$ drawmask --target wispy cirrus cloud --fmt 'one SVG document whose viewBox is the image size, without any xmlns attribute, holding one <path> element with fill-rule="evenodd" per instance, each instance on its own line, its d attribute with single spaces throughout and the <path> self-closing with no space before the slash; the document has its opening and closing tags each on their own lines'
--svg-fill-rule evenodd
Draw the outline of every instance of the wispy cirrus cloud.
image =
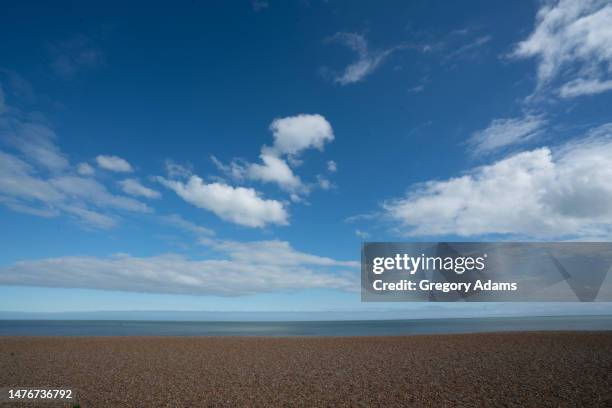
<svg viewBox="0 0 612 408">
<path fill-rule="evenodd" d="M 374 50 L 370 48 L 364 35 L 350 32 L 338 32 L 327 39 L 327 42 L 336 43 L 343 45 L 355 52 L 357 59 L 351 63 L 341 72 L 333 75 L 334 82 L 344 86 L 362 81 L 367 76 L 373 73 L 391 54 L 402 47 L 394 47 L 378 50 Z"/>
<path fill-rule="evenodd" d="M 487 128 L 473 133 L 467 143 L 472 147 L 474 155 L 479 155 L 492 153 L 508 147 L 519 145 L 532 140 L 538 136 L 543 130 L 547 123 L 543 115 L 526 115 L 521 117 L 502 119 L 495 119 L 491 121 Z"/>
<path fill-rule="evenodd" d="M 70 79 L 82 71 L 99 67 L 105 65 L 105 55 L 102 51 L 91 38 L 85 35 L 77 35 L 73 37 L 65 40 L 55 42 L 48 44 L 48 49 L 51 59 L 50 66 L 55 74 L 64 79 Z"/>
<path fill-rule="evenodd" d="M 257 12 L 261 11 L 269 7 L 269 2 L 265 0 L 251 0 L 251 5 L 254 11 Z"/>
<path fill-rule="evenodd" d="M 578 1 L 563 0 L 556 2 L 545 2 L 537 13 L 535 26 L 528 38 L 518 43 L 511 56 L 515 58 L 534 58 L 538 60 L 537 73 L 538 81 L 537 92 L 552 88 L 561 98 L 570 98 L 604 92 L 612 89 L 612 79 L 610 67 L 612 66 L 612 31 L 609 26 L 612 19 L 612 5 L 609 1 L 593 0 Z"/>
<path fill-rule="evenodd" d="M 446 55 L 446 60 L 449 60 L 464 57 L 468 55 L 472 55 L 478 51 L 479 49 L 492 40 L 492 35 L 483 35 L 476 38 L 472 41 L 464 45 L 463 45 L 451 52 Z"/>
</svg>

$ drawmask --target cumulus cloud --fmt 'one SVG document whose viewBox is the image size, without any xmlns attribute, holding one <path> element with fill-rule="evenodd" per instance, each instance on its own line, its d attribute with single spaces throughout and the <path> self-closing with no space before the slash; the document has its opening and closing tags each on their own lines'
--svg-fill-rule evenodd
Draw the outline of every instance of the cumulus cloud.
<svg viewBox="0 0 612 408">
<path fill-rule="evenodd" d="M 285 160 L 271 154 L 261 154 L 260 157 L 262 161 L 262 164 L 252 163 L 246 169 L 246 173 L 250 179 L 266 182 L 272 182 L 277 184 L 282 188 L 288 191 L 294 191 L 300 188 L 302 183 L 299 177 L 295 175 Z"/>
<path fill-rule="evenodd" d="M 595 0 L 576 1 L 572 0 L 563 0 L 556 2 L 545 2 L 537 13 L 535 28 L 528 38 L 518 44 L 511 56 L 518 58 L 536 58 L 538 62 L 538 89 L 549 85 L 555 87 L 560 96 L 566 98 L 598 93 L 612 89 L 610 77 L 612 62 L 612 31 L 609 26 L 612 19 L 612 5 L 609 1 Z"/>
<path fill-rule="evenodd" d="M 104 169 L 115 172 L 132 172 L 133 170 L 132 166 L 124 159 L 117 156 L 107 155 L 100 155 L 95 158 L 98 166 Z"/>
<path fill-rule="evenodd" d="M 299 163 L 299 155 L 307 149 L 315 149 L 322 151 L 326 143 L 334 141 L 334 134 L 331 125 L 321 114 L 300 114 L 273 120 L 269 128 L 273 135 L 273 146 L 263 145 L 260 152 L 261 163 L 250 163 L 244 160 L 235 159 L 226 165 L 213 156 L 211 158 L 219 170 L 229 177 L 234 180 L 241 181 L 245 179 L 277 184 L 280 188 L 291 193 L 298 198 L 300 194 L 307 194 L 312 187 L 305 184 L 292 168 Z"/>
<path fill-rule="evenodd" d="M 469 144 L 472 145 L 476 154 L 484 154 L 493 152 L 506 147 L 523 143 L 528 141 L 538 136 L 547 122 L 543 116 L 539 115 L 527 115 L 519 118 L 499 119 L 493 120 L 486 129 L 474 133 L 469 140 Z"/>
<path fill-rule="evenodd" d="M 456 235 L 466 237 L 499 234 L 508 236 L 552 239 L 563 238 L 585 238 L 609 239 L 612 235 L 612 185 L 610 181 L 612 177 L 612 123 L 592 130 L 585 137 L 554 149 L 546 147 L 516 154 L 489 165 L 476 168 L 462 176 L 440 181 L 431 181 L 415 186 L 405 197 L 385 202 L 383 207 L 389 217 L 399 224 L 399 228 L 407 235 L 416 236 Z"/>
<path fill-rule="evenodd" d="M 139 292 L 232 296 L 322 288 L 355 291 L 359 289 L 358 275 L 359 264 L 355 262 L 343 262 L 298 251 L 285 241 L 260 241 L 243 243 L 231 241 L 218 241 L 213 244 L 214 249 L 222 255 L 215 259 L 195 260 L 172 254 L 142 258 L 125 255 L 104 258 L 76 256 L 17 262 L 11 266 L 0 268 L 0 284 L 116 290 Z"/>
<path fill-rule="evenodd" d="M 262 198 L 258 192 L 251 188 L 235 187 L 222 183 L 207 183 L 197 175 L 191 175 L 187 181 L 167 179 L 162 177 L 157 177 L 158 181 L 168 188 L 173 190 L 183 199 L 189 203 L 212 212 L 224 220 L 248 227 L 263 227 L 269 224 L 288 225 L 288 213 L 283 203 L 275 200 Z"/>
<path fill-rule="evenodd" d="M 143 185 L 136 179 L 130 178 L 120 181 L 119 183 L 122 189 L 126 194 L 138 197 L 142 197 L 154 199 L 157 199 L 161 197 L 161 194 L 157 191 Z"/>
<path fill-rule="evenodd" d="M 322 151 L 325 144 L 334 140 L 333 130 L 330 123 L 321 115 L 317 114 L 299 114 L 299 115 L 276 119 L 271 123 L 270 128 L 273 134 L 274 142 L 271 151 L 278 154 L 297 155 L 307 149 L 314 148 Z"/>
<path fill-rule="evenodd" d="M 357 59 L 345 68 L 342 73 L 335 75 L 334 81 L 341 85 L 346 85 L 358 82 L 362 80 L 377 69 L 384 61 L 388 57 L 397 49 L 397 47 L 383 50 L 373 50 L 369 49 L 366 38 L 362 35 L 357 33 L 343 32 L 338 32 L 327 40 L 341 44 L 349 48 L 357 54 Z"/>
</svg>

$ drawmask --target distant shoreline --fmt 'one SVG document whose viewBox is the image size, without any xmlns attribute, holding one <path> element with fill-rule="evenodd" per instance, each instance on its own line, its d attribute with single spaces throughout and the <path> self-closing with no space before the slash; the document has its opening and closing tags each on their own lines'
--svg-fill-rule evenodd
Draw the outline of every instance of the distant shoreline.
<svg viewBox="0 0 612 408">
<path fill-rule="evenodd" d="M 286 337 L 390 336 L 420 334 L 486 333 L 528 331 L 593 331 L 612 330 L 612 316 L 557 316 L 461 318 L 382 320 L 308 321 L 164 321 L 110 320 L 0 320 L 0 336 L 203 336 L 208 337 L 225 336 Z"/>
</svg>

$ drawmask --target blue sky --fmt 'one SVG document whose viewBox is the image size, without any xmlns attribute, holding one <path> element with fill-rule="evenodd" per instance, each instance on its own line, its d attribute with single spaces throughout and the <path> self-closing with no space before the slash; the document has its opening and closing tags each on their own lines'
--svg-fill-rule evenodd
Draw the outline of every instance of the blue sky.
<svg viewBox="0 0 612 408">
<path fill-rule="evenodd" d="M 420 2 L 261 1 L 187 2 L 133 6 L 110 2 L 91 4 L 21 2 L 3 6 L 0 28 L 0 166 L 0 311 L 124 310 L 366 310 L 372 306 L 358 302 L 359 253 L 361 241 L 502 240 L 609 240 L 612 229 L 612 117 L 612 33 L 609 28 L 612 6 L 609 1 L 559 2 L 463 2 L 459 4 Z M 393 303 L 390 308 L 427 307 Z"/>
</svg>

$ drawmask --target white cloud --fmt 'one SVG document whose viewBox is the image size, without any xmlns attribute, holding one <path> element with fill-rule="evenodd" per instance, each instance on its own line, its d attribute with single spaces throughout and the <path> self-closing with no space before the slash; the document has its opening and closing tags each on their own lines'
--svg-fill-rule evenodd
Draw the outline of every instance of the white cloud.
<svg viewBox="0 0 612 408">
<path fill-rule="evenodd" d="M 610 85 L 610 77 L 612 61 L 612 29 L 610 23 L 612 19 L 612 5 L 609 1 L 593 0 L 576 1 L 572 0 L 562 0 L 555 3 L 546 1 L 537 13 L 535 28 L 528 38 L 518 44 L 512 55 L 518 58 L 528 58 L 533 57 L 538 59 L 538 89 L 556 82 L 562 84 L 559 92 L 562 97 L 571 97 L 602 92 L 612 89 Z"/>
<path fill-rule="evenodd" d="M 0 195 L 0 203 L 13 211 L 45 218 L 58 216 L 61 213 L 57 210 L 52 208 L 43 208 L 31 206 L 25 203 L 21 200 L 6 196 Z"/>
<path fill-rule="evenodd" d="M 288 242 L 276 240 L 243 242 L 227 240 L 205 241 L 205 243 L 215 249 L 226 254 L 232 259 L 246 263 L 285 266 L 311 265 L 324 266 L 338 266 L 355 268 L 359 267 L 359 263 L 352 261 L 337 261 L 333 259 L 300 252 L 295 250 Z"/>
<path fill-rule="evenodd" d="M 297 155 L 307 149 L 314 148 L 319 150 L 323 150 L 324 145 L 334 140 L 333 130 L 330 123 L 321 115 L 317 114 L 299 114 L 299 115 L 275 119 L 270 126 L 274 139 L 274 143 L 271 150 L 278 154 Z"/>
<path fill-rule="evenodd" d="M 320 114 L 301 114 L 293 116 L 274 119 L 270 126 L 274 138 L 272 146 L 262 146 L 260 155 L 261 163 L 252 163 L 236 158 L 226 165 L 213 156 L 211 158 L 217 168 L 230 178 L 237 181 L 252 180 L 275 183 L 281 188 L 297 197 L 309 193 L 310 187 L 301 181 L 299 176 L 295 174 L 291 166 L 296 166 L 299 161 L 298 156 L 307 149 L 323 150 L 325 144 L 334 140 L 333 130 L 330 123 Z"/>
<path fill-rule="evenodd" d="M 609 204 L 612 200 L 612 123 L 592 130 L 586 137 L 555 149 L 542 148 L 517 154 L 491 164 L 474 169 L 466 175 L 442 181 L 430 181 L 416 186 L 406 197 L 386 202 L 383 207 L 390 218 L 399 223 L 399 227 L 405 234 L 413 236 L 457 235 L 465 237 L 491 234 L 552 239 L 563 238 L 597 237 L 608 239 L 612 237 L 612 208 Z"/>
<path fill-rule="evenodd" d="M 377 51 L 373 51 L 369 49 L 367 42 L 364 36 L 356 33 L 344 32 L 339 32 L 327 40 L 342 44 L 349 48 L 357 54 L 357 60 L 347 66 L 341 74 L 335 76 L 334 81 L 342 85 L 355 83 L 360 81 L 373 72 L 382 64 L 384 60 L 397 49 L 393 48 Z"/>
<path fill-rule="evenodd" d="M 18 262 L 10 266 L 0 268 L 0 284 L 99 289 L 140 292 L 230 296 L 324 288 L 354 291 L 359 289 L 357 262 L 344 262 L 296 251 L 285 241 L 262 241 L 242 243 L 230 241 L 218 241 L 213 244 L 214 248 L 223 255 L 217 259 L 192 260 L 173 254 L 143 258 L 121 255 L 106 258 L 86 257 L 64 257 Z"/>
<path fill-rule="evenodd" d="M 157 191 L 143 185 L 136 179 L 130 178 L 120 181 L 119 183 L 123 191 L 127 194 L 138 197 L 142 197 L 154 199 L 157 199 L 161 197 L 161 194 Z"/>
<path fill-rule="evenodd" d="M 115 172 L 132 172 L 133 170 L 132 166 L 124 159 L 117 156 L 105 155 L 100 155 L 95 158 L 98 166 L 104 169 Z"/>
<path fill-rule="evenodd" d="M 87 224 L 100 228 L 107 228 L 115 225 L 116 221 L 113 216 L 96 211 L 91 208 L 96 207 L 100 209 L 115 209 L 139 212 L 152 212 L 150 208 L 144 204 L 131 198 L 110 194 L 105 186 L 92 178 L 66 174 L 47 177 L 42 176 L 28 163 L 10 154 L 0 151 L 0 202 L 13 210 L 39 216 L 57 216 L 63 213 L 75 216 Z"/>
<path fill-rule="evenodd" d="M 175 180 L 169 180 L 158 176 L 158 181 L 175 192 L 186 201 L 198 207 L 211 211 L 224 220 L 248 227 L 263 227 L 268 224 L 288 225 L 288 214 L 283 204 L 279 201 L 262 198 L 258 192 L 251 188 L 234 187 L 221 183 L 206 183 L 196 175 L 192 175 L 186 182 Z"/>
<path fill-rule="evenodd" d="M 507 119 L 496 119 L 492 121 L 486 129 L 474 133 L 468 142 L 474 147 L 475 153 L 489 153 L 506 147 L 523 143 L 528 141 L 539 135 L 543 128 L 547 122 L 543 116 L 527 115 L 523 117 Z"/>
<path fill-rule="evenodd" d="M 54 171 L 61 171 L 68 167 L 68 161 L 65 156 L 55 144 L 56 135 L 47 125 L 30 121 L 21 120 L 14 115 L 0 119 L 0 136 L 7 145 L 20 151 L 28 160 L 49 170 Z"/>
<path fill-rule="evenodd" d="M 191 176 L 192 172 L 189 166 L 185 166 L 177 163 L 171 160 L 165 160 L 165 166 L 166 172 L 170 178 L 187 178 Z"/>
<path fill-rule="evenodd" d="M 228 177 L 234 180 L 241 181 L 245 178 L 246 169 L 250 164 L 244 160 L 238 159 L 233 159 L 230 163 L 226 165 L 213 155 L 210 156 L 212 161 L 217 168 L 221 172 Z"/>
<path fill-rule="evenodd" d="M 579 78 L 571 81 L 562 86 L 559 91 L 560 96 L 564 98 L 569 98 L 584 95 L 588 95 L 600 93 L 610 90 L 612 90 L 612 80 L 586 79 Z"/>
<path fill-rule="evenodd" d="M 11 197 L 29 202 L 36 201 L 51 205 L 57 203 L 59 203 L 65 199 L 65 195 L 59 191 L 44 179 L 37 177 L 33 167 L 24 161 L 10 154 L 0 151 L 0 195 Z"/>
<path fill-rule="evenodd" d="M 0 150 L 0 204 L 15 211 L 42 217 L 55 217 L 66 214 L 91 227 L 108 228 L 117 225 L 118 217 L 112 210 L 140 212 L 152 212 L 151 208 L 135 199 L 110 193 L 103 184 L 91 177 L 81 177 L 93 175 L 94 169 L 87 163 L 72 165 L 56 143 L 56 134 L 41 115 L 35 113 L 27 114 L 12 106 L 0 118 L 0 139 L 8 151 Z M 4 71 L 9 73 L 12 89 L 17 96 L 33 99 L 31 86 L 19 76 L 9 71 Z M 129 164 L 121 159 L 112 157 L 109 162 L 125 169 Z M 102 160 L 103 164 L 109 164 Z"/>
<path fill-rule="evenodd" d="M 95 170 L 92 166 L 87 163 L 82 162 L 84 163 L 79 163 L 77 167 L 77 173 L 84 176 L 89 176 L 94 174 Z"/>
<path fill-rule="evenodd" d="M 93 226 L 100 229 L 109 229 L 114 227 L 118 224 L 116 218 L 79 206 L 67 205 L 62 207 L 63 211 L 72 214 L 76 216 L 90 226 Z"/>
<path fill-rule="evenodd" d="M 327 162 L 327 167 L 328 171 L 333 173 L 337 171 L 337 164 L 335 161 L 331 160 Z"/>
<path fill-rule="evenodd" d="M 55 177 L 48 181 L 48 183 L 69 197 L 90 201 L 94 205 L 102 207 L 107 207 L 139 212 L 151 212 L 152 210 L 146 205 L 134 199 L 109 193 L 105 186 L 92 178 L 67 175 Z"/>
<path fill-rule="evenodd" d="M 99 211 L 113 209 L 141 212 L 151 212 L 151 208 L 140 202 L 127 197 L 111 194 L 104 185 L 89 177 L 82 177 L 76 174 L 89 174 L 92 167 L 84 163 L 72 168 L 66 156 L 55 143 L 56 135 L 46 124 L 22 120 L 20 111 L 13 111 L 0 119 L 0 136 L 6 145 L 21 154 L 0 151 L 0 203 L 15 211 L 43 217 L 53 217 L 63 214 L 72 216 L 88 225 L 98 228 L 108 228 L 116 225 L 117 219 L 113 214 L 105 214 Z"/>
<path fill-rule="evenodd" d="M 294 191 L 299 189 L 302 183 L 299 177 L 295 175 L 287 163 L 282 159 L 273 155 L 263 153 L 259 156 L 262 160 L 263 164 L 254 163 L 249 165 L 246 170 L 246 175 L 251 179 L 266 182 L 273 182 L 277 184 L 286 191 Z"/>
</svg>

